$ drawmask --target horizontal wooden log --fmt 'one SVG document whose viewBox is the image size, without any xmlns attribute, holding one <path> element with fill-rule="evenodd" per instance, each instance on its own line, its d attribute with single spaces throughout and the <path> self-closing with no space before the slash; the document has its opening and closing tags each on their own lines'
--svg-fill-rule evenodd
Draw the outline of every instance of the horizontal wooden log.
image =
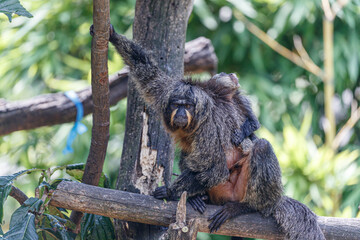
<svg viewBox="0 0 360 240">
<path fill-rule="evenodd" d="M 49 126 L 74 121 L 76 117 L 76 109 L 74 104 L 62 93 L 57 93 L 53 94 L 44 94 L 30 99 L 10 102 L 0 98 L 0 136 L 8 134 L 15 131 L 32 129 L 44 126 Z M 217 66 L 217 59 L 211 41 L 202 37 L 189 42 L 185 46 L 185 54 L 184 59 L 185 71 L 190 73 L 197 72 L 213 72 Z M 124 69 L 109 77 L 110 85 L 110 106 L 114 105 L 120 100 L 126 97 L 127 93 L 128 70 Z M 92 113 L 93 107 L 91 88 L 90 87 L 77 92 L 79 98 L 83 105 L 85 115 Z"/>
<path fill-rule="evenodd" d="M 60 183 L 51 200 L 51 205 L 68 209 L 101 215 L 128 221 L 137 222 L 155 225 L 168 226 L 176 221 L 176 216 L 177 202 L 170 201 L 166 203 L 149 196 L 126 192 L 109 189 L 105 189 L 75 182 L 64 182 Z M 227 222 L 218 230 L 217 234 L 267 239 L 283 239 L 283 234 L 279 232 L 277 225 L 272 218 L 265 218 L 258 214 L 246 214 L 235 218 Z M 359 239 L 360 233 L 360 219 L 356 219 L 327 217 L 319 217 L 319 223 L 327 239 L 333 239 L 352 240 Z M 187 206 L 187 220 L 194 219 L 198 219 L 199 223 L 199 231 L 204 232 L 208 232 L 208 223 L 207 218 L 221 207 L 217 206 L 208 205 L 204 214 L 200 214 L 194 211 L 189 204 Z"/>
</svg>

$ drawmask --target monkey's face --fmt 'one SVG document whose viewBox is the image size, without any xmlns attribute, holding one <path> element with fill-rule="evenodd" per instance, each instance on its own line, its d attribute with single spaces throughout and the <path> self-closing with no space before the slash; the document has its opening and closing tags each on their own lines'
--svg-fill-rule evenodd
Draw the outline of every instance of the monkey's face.
<svg viewBox="0 0 360 240">
<path fill-rule="evenodd" d="M 185 130 L 190 128 L 193 118 L 195 110 L 195 103 L 192 101 L 188 99 L 180 98 L 176 97 L 174 98 L 170 98 L 168 106 L 164 116 L 166 124 L 171 131 L 175 131 L 179 129 L 181 129 Z"/>
</svg>

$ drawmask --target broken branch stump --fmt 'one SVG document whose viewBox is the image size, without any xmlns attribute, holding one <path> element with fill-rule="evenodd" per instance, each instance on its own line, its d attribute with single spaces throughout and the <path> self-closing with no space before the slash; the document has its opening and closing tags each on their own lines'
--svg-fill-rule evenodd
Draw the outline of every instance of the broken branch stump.
<svg viewBox="0 0 360 240">
<path fill-rule="evenodd" d="M 186 207 L 187 193 L 183 192 L 179 201 L 177 205 L 176 216 L 176 222 L 169 225 L 169 228 L 167 232 L 162 236 L 161 240 L 196 240 L 198 230 L 199 226 L 199 219 L 191 219 L 187 221 L 186 218 L 186 213 L 187 208 Z"/>
</svg>

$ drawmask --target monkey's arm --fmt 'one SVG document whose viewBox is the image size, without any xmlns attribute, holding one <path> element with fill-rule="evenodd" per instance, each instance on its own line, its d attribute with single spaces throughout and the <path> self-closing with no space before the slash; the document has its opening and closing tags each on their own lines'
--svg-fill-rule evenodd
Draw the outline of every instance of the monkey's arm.
<svg viewBox="0 0 360 240">
<path fill-rule="evenodd" d="M 256 136 L 253 134 L 256 130 L 260 128 L 260 124 L 257 118 L 252 109 L 251 104 L 247 97 L 242 95 L 239 93 L 235 96 L 234 97 L 234 101 L 241 112 L 245 117 L 246 120 L 244 122 L 240 127 L 240 129 L 236 129 L 233 134 L 231 140 L 231 141 L 235 146 L 239 146 L 244 139 L 248 137 L 252 140 L 256 140 Z"/>
<path fill-rule="evenodd" d="M 176 200 L 180 196 L 182 192 L 187 191 L 189 198 L 203 193 L 212 187 L 217 185 L 226 180 L 229 176 L 229 172 L 226 166 L 225 161 L 223 164 L 219 163 L 212 163 L 209 161 L 210 168 L 207 169 L 200 172 L 196 172 L 186 168 L 176 180 L 172 183 L 170 187 L 163 186 L 158 188 L 154 191 L 154 197 L 160 199 L 165 198 L 171 200 Z M 186 156 L 188 157 L 192 155 Z"/>
<path fill-rule="evenodd" d="M 201 184 L 196 181 L 196 177 L 197 173 L 186 169 L 181 174 L 171 185 L 168 189 L 166 186 L 164 186 L 156 188 L 153 194 L 154 197 L 158 199 L 162 199 L 164 198 L 170 200 L 177 200 L 180 196 L 182 192 L 187 191 L 189 196 L 191 196 L 204 192 L 204 188 Z"/>
<path fill-rule="evenodd" d="M 138 44 L 115 32 L 114 28 L 111 25 L 110 34 L 110 41 L 115 47 L 118 52 L 122 57 L 126 65 L 130 66 L 130 73 L 133 78 L 132 78 L 135 82 L 137 89 L 145 99 L 146 102 L 154 106 L 155 110 L 162 105 L 162 101 L 166 101 L 165 99 L 170 85 L 174 83 L 174 79 L 170 78 L 162 71 L 158 68 L 157 64 L 147 52 Z"/>
</svg>

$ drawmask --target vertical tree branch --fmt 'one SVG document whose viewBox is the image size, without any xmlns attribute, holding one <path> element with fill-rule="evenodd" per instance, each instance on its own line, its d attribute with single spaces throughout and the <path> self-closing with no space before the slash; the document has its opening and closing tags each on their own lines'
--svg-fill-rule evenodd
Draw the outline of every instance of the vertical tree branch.
<svg viewBox="0 0 360 240">
<path fill-rule="evenodd" d="M 108 69 L 107 63 L 108 59 L 108 45 L 110 22 L 110 15 L 109 0 L 93 0 L 93 19 L 94 35 L 92 40 L 91 53 L 91 67 L 92 73 L 91 78 L 93 105 L 94 109 L 93 116 L 93 123 L 91 143 L 90 149 L 82 181 L 83 183 L 93 185 L 98 185 L 102 171 L 109 137 L 109 123 L 110 119 L 109 100 L 109 92 Z M 81 230 L 79 227 L 82 214 L 78 212 L 73 212 L 71 217 L 77 226 L 77 231 Z"/>
<path fill-rule="evenodd" d="M 335 137 L 336 131 L 336 125 L 334 112 L 332 108 L 332 102 L 334 95 L 334 60 L 333 53 L 334 45 L 333 47 L 334 27 L 333 22 L 334 18 L 330 11 L 330 5 L 328 1 L 322 1 L 324 11 L 323 24 L 323 31 L 324 53 L 324 79 L 323 77 L 324 85 L 324 99 L 325 115 L 326 121 L 324 125 L 325 137 L 325 144 L 330 147 L 332 144 Z"/>
</svg>

